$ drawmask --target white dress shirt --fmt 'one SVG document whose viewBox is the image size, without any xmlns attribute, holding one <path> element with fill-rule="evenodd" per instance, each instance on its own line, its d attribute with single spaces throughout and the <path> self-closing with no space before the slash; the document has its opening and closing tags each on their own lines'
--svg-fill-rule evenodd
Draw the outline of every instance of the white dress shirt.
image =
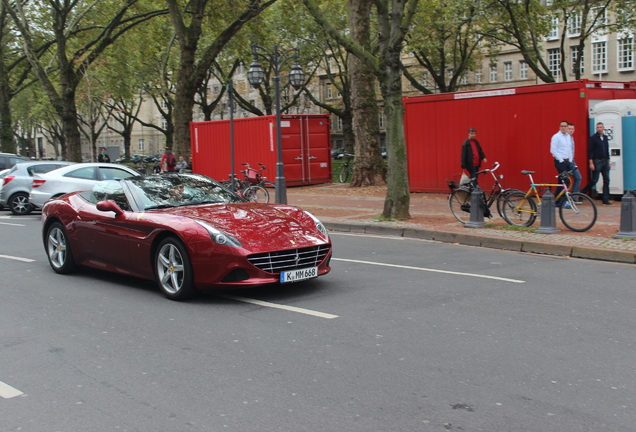
<svg viewBox="0 0 636 432">
<path fill-rule="evenodd" d="M 559 132 L 552 136 L 550 147 L 550 151 L 554 158 L 560 162 L 562 162 L 566 159 L 573 161 L 573 140 L 572 136 L 567 133 Z"/>
</svg>

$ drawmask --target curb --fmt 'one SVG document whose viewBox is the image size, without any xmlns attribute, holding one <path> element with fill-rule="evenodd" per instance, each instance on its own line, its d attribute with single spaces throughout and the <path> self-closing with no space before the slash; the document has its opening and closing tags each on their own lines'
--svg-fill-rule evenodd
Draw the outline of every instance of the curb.
<svg viewBox="0 0 636 432">
<path fill-rule="evenodd" d="M 614 262 L 632 264 L 636 264 L 636 253 L 620 251 L 598 249 L 586 247 L 574 246 L 509 239 L 493 238 L 470 234 L 456 233 L 414 228 L 400 228 L 377 225 L 342 223 L 334 222 L 324 222 L 323 224 L 327 229 L 332 231 L 392 236 L 428 240 L 456 244 L 530 253 Z"/>
</svg>

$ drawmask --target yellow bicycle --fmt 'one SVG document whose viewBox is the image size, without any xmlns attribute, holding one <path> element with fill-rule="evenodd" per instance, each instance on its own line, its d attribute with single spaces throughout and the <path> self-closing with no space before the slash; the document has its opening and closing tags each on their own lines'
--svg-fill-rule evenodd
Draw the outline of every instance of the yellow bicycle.
<svg viewBox="0 0 636 432">
<path fill-rule="evenodd" d="M 555 198 L 555 204 L 559 209 L 559 216 L 564 225 L 569 229 L 576 232 L 583 232 L 588 230 L 595 224 L 597 217 L 597 207 L 591 198 L 582 193 L 570 193 L 568 189 L 569 179 L 572 174 L 576 169 L 564 172 L 557 176 L 560 183 L 555 184 L 539 183 L 534 183 L 532 176 L 535 172 L 522 170 L 521 173 L 530 177 L 530 188 L 526 193 L 520 192 L 514 192 L 506 196 L 503 206 L 503 218 L 511 225 L 530 227 L 534 222 L 538 213 L 537 209 L 541 206 L 541 194 L 553 187 L 562 186 L 562 190 Z"/>
</svg>

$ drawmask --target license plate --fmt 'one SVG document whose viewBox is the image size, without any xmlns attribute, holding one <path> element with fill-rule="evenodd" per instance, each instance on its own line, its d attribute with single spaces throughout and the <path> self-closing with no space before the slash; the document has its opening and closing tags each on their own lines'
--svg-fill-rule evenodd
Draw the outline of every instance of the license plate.
<svg viewBox="0 0 636 432">
<path fill-rule="evenodd" d="M 312 267 L 310 268 L 301 269 L 297 270 L 285 271 L 280 273 L 280 282 L 285 283 L 296 282 L 308 279 L 318 277 L 318 267 Z"/>
</svg>

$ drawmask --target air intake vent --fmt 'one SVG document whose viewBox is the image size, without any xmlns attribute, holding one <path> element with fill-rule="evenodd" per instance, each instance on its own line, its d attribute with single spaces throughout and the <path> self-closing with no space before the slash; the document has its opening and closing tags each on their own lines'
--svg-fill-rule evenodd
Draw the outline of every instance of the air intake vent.
<svg viewBox="0 0 636 432">
<path fill-rule="evenodd" d="M 273 273 L 281 273 L 279 272 L 318 266 L 328 253 L 330 249 L 330 245 L 317 246 L 304 248 L 250 255 L 248 259 L 253 265 L 266 272 Z"/>
</svg>

